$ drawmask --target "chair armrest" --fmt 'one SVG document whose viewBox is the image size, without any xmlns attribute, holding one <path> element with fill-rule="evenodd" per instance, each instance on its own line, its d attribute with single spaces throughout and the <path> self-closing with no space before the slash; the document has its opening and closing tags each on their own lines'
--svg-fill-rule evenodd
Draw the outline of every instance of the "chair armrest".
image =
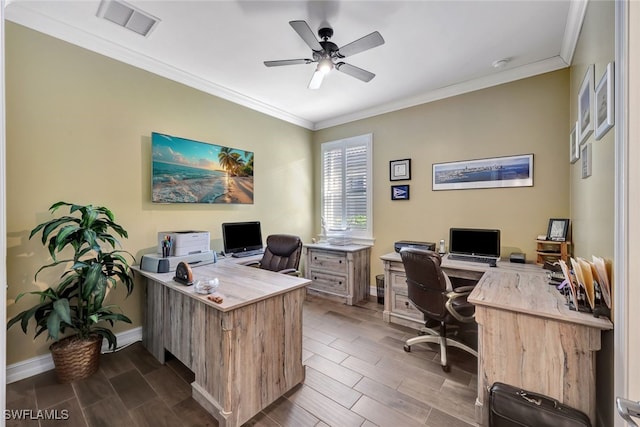
<svg viewBox="0 0 640 427">
<path fill-rule="evenodd" d="M 461 322 L 468 323 L 472 322 L 475 318 L 475 312 L 470 316 L 463 316 L 457 311 L 453 305 L 453 302 L 457 299 L 461 298 L 465 298 L 470 294 L 474 287 L 475 286 L 467 286 L 458 288 L 454 291 L 449 292 L 446 294 L 447 300 L 445 304 L 445 307 L 450 314 L 456 319 Z"/>
<path fill-rule="evenodd" d="M 242 264 L 242 265 L 254 267 L 259 267 L 260 265 L 260 261 L 256 260 L 252 260 Z"/>
<path fill-rule="evenodd" d="M 300 272 L 294 268 L 288 268 L 290 269 L 285 269 L 278 271 L 278 273 L 291 275 L 300 277 Z"/>
</svg>

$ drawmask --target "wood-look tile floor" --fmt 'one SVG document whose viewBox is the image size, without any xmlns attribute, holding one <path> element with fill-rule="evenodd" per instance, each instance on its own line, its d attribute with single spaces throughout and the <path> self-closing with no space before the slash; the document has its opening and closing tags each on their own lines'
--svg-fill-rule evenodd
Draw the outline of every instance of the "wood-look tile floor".
<svg viewBox="0 0 640 427">
<path fill-rule="evenodd" d="M 306 366 L 306 380 L 250 420 L 247 426 L 336 426 L 391 426 L 395 427 L 428 426 L 474 426 L 474 410 L 477 362 L 475 358 L 456 349 L 450 349 L 451 372 L 443 373 L 436 347 L 424 344 L 413 346 L 410 354 L 403 351 L 404 340 L 415 335 L 414 330 L 382 322 L 382 306 L 373 300 L 353 307 L 308 295 L 304 308 L 303 362 Z M 192 399 L 190 383 L 194 380 L 193 373 L 173 357 L 162 366 L 138 342 L 115 353 L 102 355 L 100 370 L 88 379 L 70 384 L 57 384 L 52 370 L 7 386 L 7 410 L 31 410 L 35 419 L 39 410 L 58 410 L 58 414 L 68 413 L 68 420 L 7 420 L 7 426 L 190 426 L 217 426 L 217 421 Z"/>
</svg>

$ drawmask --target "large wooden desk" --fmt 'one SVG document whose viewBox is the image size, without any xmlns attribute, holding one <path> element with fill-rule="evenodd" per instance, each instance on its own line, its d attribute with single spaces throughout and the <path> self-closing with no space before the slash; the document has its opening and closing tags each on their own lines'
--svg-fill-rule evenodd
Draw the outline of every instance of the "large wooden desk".
<svg viewBox="0 0 640 427">
<path fill-rule="evenodd" d="M 230 260 L 224 260 L 217 263 L 193 268 L 194 279 L 218 277 L 220 284 L 218 292 L 225 297 L 221 305 L 208 301 L 205 295 L 195 294 L 193 286 L 184 286 L 172 280 L 175 273 L 156 274 L 135 270 L 146 278 L 146 285 L 143 342 L 145 346 L 162 364 L 165 360 L 165 349 L 170 352 L 196 374 L 192 386 L 193 397 L 218 420 L 220 427 L 240 426 L 304 379 L 304 368 L 302 364 L 302 310 L 306 286 L 309 280 L 240 265 Z"/>
<path fill-rule="evenodd" d="M 445 258 L 442 264 L 443 269 L 452 276 L 470 278 L 474 275 L 479 278 L 478 284 L 467 300 L 476 305 L 476 320 L 478 324 L 478 393 L 476 403 L 476 419 L 482 425 L 488 425 L 488 387 L 498 381 L 547 395 L 588 414 L 595 426 L 595 353 L 601 346 L 601 330 L 613 329 L 610 320 L 596 318 L 589 314 L 574 312 L 567 307 L 563 296 L 552 286 L 548 285 L 545 272 L 539 267 L 528 264 L 524 265 L 501 262 L 494 268 L 480 264 L 452 261 Z M 397 286 L 404 271 L 399 254 L 394 253 L 381 256 L 385 266 L 386 283 Z M 385 320 L 416 325 L 414 319 L 393 316 L 393 308 L 387 298 L 394 295 L 394 291 L 385 287 Z"/>
</svg>

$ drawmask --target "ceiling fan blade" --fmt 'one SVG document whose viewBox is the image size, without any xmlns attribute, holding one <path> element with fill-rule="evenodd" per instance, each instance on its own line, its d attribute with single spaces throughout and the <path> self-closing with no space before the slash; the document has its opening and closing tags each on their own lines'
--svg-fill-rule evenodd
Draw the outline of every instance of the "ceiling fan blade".
<svg viewBox="0 0 640 427">
<path fill-rule="evenodd" d="M 344 46 L 339 48 L 338 53 L 340 57 L 344 57 L 351 56 L 356 54 L 378 46 L 384 44 L 385 42 L 379 32 L 375 31 L 363 37 Z"/>
<path fill-rule="evenodd" d="M 317 51 L 322 51 L 323 49 L 312 30 L 310 28 L 306 21 L 300 20 L 290 21 L 289 23 L 298 34 L 312 50 Z"/>
<path fill-rule="evenodd" d="M 316 70 L 313 75 L 311 80 L 308 86 L 309 89 L 316 90 L 314 89 L 319 89 L 322 83 L 325 73 L 321 71 L 317 70 Z"/>
<path fill-rule="evenodd" d="M 342 72 L 358 79 L 365 82 L 368 82 L 374 78 L 375 74 L 365 70 L 346 63 L 341 62 L 337 64 L 336 63 L 335 67 L 338 71 Z"/>
<path fill-rule="evenodd" d="M 314 61 L 310 59 L 292 59 L 290 60 L 282 60 L 268 61 L 264 61 L 264 65 L 268 67 L 281 66 L 287 65 L 308 64 Z"/>
</svg>

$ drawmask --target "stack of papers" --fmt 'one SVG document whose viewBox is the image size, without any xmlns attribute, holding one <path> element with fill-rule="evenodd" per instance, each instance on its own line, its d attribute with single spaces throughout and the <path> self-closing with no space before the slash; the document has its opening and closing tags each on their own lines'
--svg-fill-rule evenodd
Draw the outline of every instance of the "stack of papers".
<svg viewBox="0 0 640 427">
<path fill-rule="evenodd" d="M 570 286 L 571 300 L 575 307 L 578 307 L 578 302 L 577 295 L 579 288 L 583 289 L 589 306 L 594 310 L 596 303 L 596 293 L 599 289 L 600 297 L 608 308 L 611 308 L 611 302 L 612 282 L 611 278 L 612 264 L 611 260 L 605 260 L 599 257 L 593 256 L 591 262 L 579 257 L 570 259 L 572 269 L 569 269 L 567 265 L 564 261 L 560 261 L 561 268 Z"/>
</svg>

